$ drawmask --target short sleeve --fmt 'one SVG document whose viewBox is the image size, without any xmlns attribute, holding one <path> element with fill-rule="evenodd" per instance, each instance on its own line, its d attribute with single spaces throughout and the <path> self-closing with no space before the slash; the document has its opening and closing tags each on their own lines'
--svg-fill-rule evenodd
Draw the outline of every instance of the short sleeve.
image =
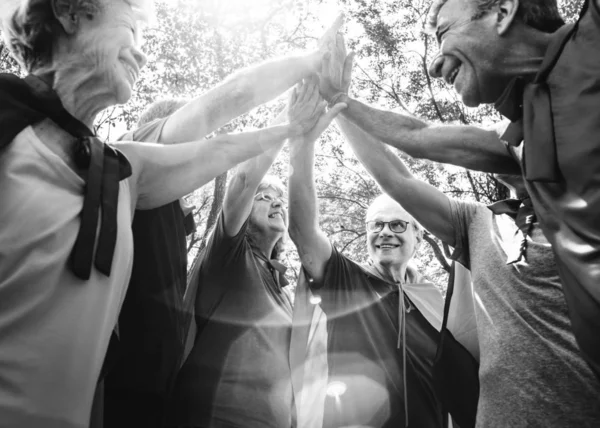
<svg viewBox="0 0 600 428">
<path fill-rule="evenodd" d="M 249 219 L 248 217 L 238 233 L 234 236 L 228 236 L 225 231 L 224 218 L 222 211 L 216 223 L 215 227 L 207 244 L 205 253 L 202 262 L 202 270 L 222 269 L 236 260 L 241 256 L 246 245 L 248 245 L 246 239 L 246 235 Z"/>
<path fill-rule="evenodd" d="M 334 316 L 340 310 L 347 311 L 353 308 L 358 309 L 357 305 L 368 305 L 378 300 L 378 295 L 370 285 L 369 280 L 364 270 L 357 264 L 342 254 L 332 244 L 332 254 L 326 266 L 323 280 L 319 283 L 311 283 L 311 289 L 314 295 L 320 296 L 322 309 L 330 316 Z"/>
<path fill-rule="evenodd" d="M 131 141 L 142 142 L 155 143 L 159 142 L 161 134 L 168 117 L 164 117 L 166 118 L 158 119 L 143 125 L 133 131 L 128 132 L 121 136 L 118 140 L 121 141 Z"/>
<path fill-rule="evenodd" d="M 454 228 L 455 234 L 454 240 L 455 244 L 454 251 L 452 255 L 452 259 L 460 263 L 469 269 L 470 269 L 470 264 L 469 231 L 469 227 L 475 214 L 476 210 L 481 208 L 481 205 L 473 202 L 461 201 L 455 199 L 451 199 L 451 220 Z"/>
</svg>

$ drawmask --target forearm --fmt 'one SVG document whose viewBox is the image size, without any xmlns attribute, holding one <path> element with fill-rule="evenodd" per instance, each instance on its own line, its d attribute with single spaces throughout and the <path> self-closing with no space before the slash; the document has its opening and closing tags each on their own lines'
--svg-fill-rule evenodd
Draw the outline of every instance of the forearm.
<svg viewBox="0 0 600 428">
<path fill-rule="evenodd" d="M 228 185 L 223 203 L 223 210 L 225 229 L 229 236 L 233 236 L 237 234 L 250 214 L 257 188 L 280 151 L 284 143 L 283 140 L 273 148 L 263 153 L 240 164 L 235 172 Z"/>
<path fill-rule="evenodd" d="M 509 154 L 496 132 L 483 129 L 474 126 L 458 125 L 432 125 L 412 116 L 374 108 L 351 98 L 344 98 L 339 101 L 348 102 L 348 107 L 343 111 L 342 115 L 373 137 L 406 153 L 411 157 L 431 160 L 438 162 L 452 164 L 470 169 L 493 173 L 520 174 L 519 166 Z"/>
<path fill-rule="evenodd" d="M 400 159 L 385 145 L 364 131 L 344 117 L 340 115 L 336 120 L 340 129 L 359 160 L 371 175 L 383 189 L 387 192 L 396 186 L 401 186 L 405 180 L 413 178 L 412 173 Z"/>
<path fill-rule="evenodd" d="M 300 80 L 315 72 L 320 62 L 320 55 L 317 51 L 313 53 L 282 58 L 269 61 L 239 71 L 233 74 L 217 86 L 186 105 L 173 114 L 166 123 L 161 136 L 161 143 L 177 143 L 201 139 L 233 119 L 257 106 L 269 101 L 282 93 Z"/>
<path fill-rule="evenodd" d="M 292 171 L 289 181 L 289 217 L 290 221 L 289 230 L 290 235 L 293 240 L 300 239 L 308 235 L 318 229 L 318 203 L 315 185 L 314 166 L 314 160 L 315 142 L 310 142 L 306 143 L 298 141 L 290 141 L 290 167 Z M 297 250 L 301 253 L 301 247 Z"/>
<path fill-rule="evenodd" d="M 411 153 L 419 150 L 418 143 L 415 138 L 416 134 L 413 132 L 430 126 L 426 122 L 405 114 L 401 114 L 386 110 L 379 109 L 368 105 L 349 97 L 342 97 L 339 102 L 345 102 L 349 106 L 340 114 L 344 117 L 378 140 L 396 147 L 410 155 L 415 156 Z"/>
<path fill-rule="evenodd" d="M 386 146 L 344 118 L 338 118 L 338 124 L 357 157 L 385 192 L 402 205 L 405 210 L 409 213 L 426 228 L 445 242 L 454 243 L 454 231 L 449 200 L 445 194 L 436 188 L 414 176 L 401 159 Z"/>
<path fill-rule="evenodd" d="M 212 139 L 175 145 L 124 143 L 118 145 L 130 159 L 134 168 L 139 169 L 136 174 L 138 197 L 137 208 L 148 209 L 161 206 L 193 191 L 239 163 L 273 148 L 292 135 L 291 127 L 286 125 L 237 134 L 220 135 Z"/>
</svg>

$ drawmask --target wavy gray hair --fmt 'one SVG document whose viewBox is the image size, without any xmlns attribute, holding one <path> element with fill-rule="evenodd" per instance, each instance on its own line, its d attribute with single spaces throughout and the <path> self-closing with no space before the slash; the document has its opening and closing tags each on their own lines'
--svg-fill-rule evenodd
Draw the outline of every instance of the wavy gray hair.
<svg viewBox="0 0 600 428">
<path fill-rule="evenodd" d="M 27 72 L 31 72 L 47 64 L 51 61 L 53 53 L 53 46 L 62 29 L 61 25 L 54 12 L 52 4 L 53 0 L 8 0 L 0 13 L 0 27 L 3 32 L 5 44 L 13 57 Z M 73 12 L 87 16 L 92 17 L 101 12 L 108 2 L 125 1 L 131 6 L 140 20 L 146 21 L 154 15 L 152 0 L 69 0 L 73 8 Z"/>
<path fill-rule="evenodd" d="M 277 192 L 278 196 L 287 197 L 285 188 L 279 179 L 274 176 L 266 175 L 258 187 L 256 193 L 257 194 L 267 189 L 271 189 Z M 280 260 L 285 252 L 286 239 L 286 235 L 285 235 L 277 241 L 270 258 Z M 249 243 L 252 245 L 257 241 L 257 236 L 260 232 L 250 220 L 246 233 L 246 237 Z"/>
</svg>

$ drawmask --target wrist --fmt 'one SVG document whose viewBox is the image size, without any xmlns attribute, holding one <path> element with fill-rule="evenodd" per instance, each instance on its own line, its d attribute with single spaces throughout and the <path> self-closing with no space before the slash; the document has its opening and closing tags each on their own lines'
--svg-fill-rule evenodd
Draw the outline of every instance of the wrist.
<svg viewBox="0 0 600 428">
<path fill-rule="evenodd" d="M 320 50 L 316 50 L 307 54 L 305 58 L 309 69 L 309 74 L 317 73 L 321 71 L 321 66 L 323 58 L 323 54 Z"/>
<path fill-rule="evenodd" d="M 344 103 L 348 105 L 350 98 L 347 93 L 343 92 L 339 92 L 335 94 L 328 100 L 328 104 L 330 108 L 331 107 L 335 105 L 340 103 Z"/>
</svg>

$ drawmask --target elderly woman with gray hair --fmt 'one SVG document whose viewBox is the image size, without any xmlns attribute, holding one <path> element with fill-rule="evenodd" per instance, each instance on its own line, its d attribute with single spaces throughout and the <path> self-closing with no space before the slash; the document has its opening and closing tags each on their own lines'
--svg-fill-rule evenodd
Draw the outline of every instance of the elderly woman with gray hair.
<svg viewBox="0 0 600 428">
<path fill-rule="evenodd" d="M 134 208 L 152 208 L 173 201 L 199 187 L 227 169 L 311 129 L 320 120 L 330 121 L 340 109 L 333 109 L 325 114 L 323 105 L 284 125 L 233 135 L 222 135 L 207 141 L 166 146 L 125 142 L 110 146 L 98 140 L 90 130 L 98 112 L 112 105 L 127 102 L 146 58 L 139 48 L 140 23 L 148 16 L 148 5 L 142 0 L 12 0 L 2 4 L 0 23 L 8 48 L 29 75 L 24 79 L 5 74 L 0 76 L 0 225 L 0 335 L 3 344 L 0 353 L 0 427 L 22 428 L 87 427 L 94 391 L 131 271 L 132 254 L 131 221 Z M 316 70 L 324 52 L 316 52 L 297 58 L 297 67 L 277 83 L 282 90 Z"/>
</svg>

